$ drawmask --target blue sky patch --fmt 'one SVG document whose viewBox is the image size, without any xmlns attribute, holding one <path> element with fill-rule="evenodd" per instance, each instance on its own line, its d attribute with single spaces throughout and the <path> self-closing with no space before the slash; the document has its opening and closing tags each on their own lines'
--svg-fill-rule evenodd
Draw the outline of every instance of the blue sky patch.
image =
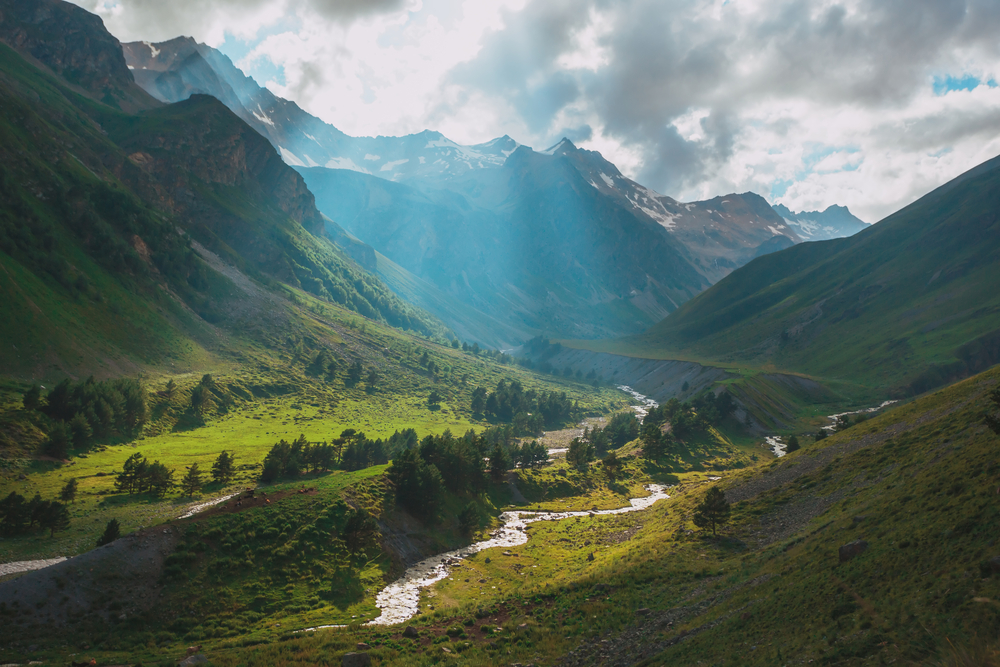
<svg viewBox="0 0 1000 667">
<path fill-rule="evenodd" d="M 984 84 L 992 88 L 998 85 L 996 81 L 991 79 L 984 82 L 979 78 L 970 74 L 965 74 L 957 77 L 951 75 L 934 77 L 932 86 L 935 95 L 941 96 L 954 91 L 970 91 Z"/>
</svg>

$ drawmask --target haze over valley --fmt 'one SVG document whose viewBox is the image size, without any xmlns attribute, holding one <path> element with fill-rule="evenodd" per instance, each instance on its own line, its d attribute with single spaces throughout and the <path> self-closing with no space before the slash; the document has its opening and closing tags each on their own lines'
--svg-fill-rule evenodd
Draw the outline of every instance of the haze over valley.
<svg viewBox="0 0 1000 667">
<path fill-rule="evenodd" d="M 833 664 L 992 665 L 1000 663 L 1000 368 L 1000 148 L 995 9 L 987 3 L 748 3 L 480 1 L 452 2 L 41 0 L 0 0 L 0 664 L 175 665 L 734 665 Z"/>
</svg>

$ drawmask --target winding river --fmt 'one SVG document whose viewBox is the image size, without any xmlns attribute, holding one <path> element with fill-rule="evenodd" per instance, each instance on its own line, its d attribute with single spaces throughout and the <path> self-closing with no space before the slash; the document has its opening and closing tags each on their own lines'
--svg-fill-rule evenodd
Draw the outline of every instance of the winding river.
<svg viewBox="0 0 1000 667">
<path fill-rule="evenodd" d="M 526 526 L 537 521 L 555 521 L 576 517 L 624 514 L 648 508 L 659 500 L 669 498 L 664 487 L 650 483 L 646 488 L 651 495 L 630 499 L 630 506 L 610 510 L 566 512 L 507 511 L 500 516 L 504 524 L 491 534 L 491 538 L 462 548 L 430 557 L 407 569 L 403 576 L 380 592 L 375 599 L 382 614 L 365 625 L 389 625 L 405 622 L 418 613 L 420 589 L 432 585 L 448 576 L 452 566 L 464 559 L 486 549 L 511 547 L 521 545 L 528 541 Z M 343 625 L 326 625 L 305 629 L 300 632 L 347 627 Z"/>
</svg>

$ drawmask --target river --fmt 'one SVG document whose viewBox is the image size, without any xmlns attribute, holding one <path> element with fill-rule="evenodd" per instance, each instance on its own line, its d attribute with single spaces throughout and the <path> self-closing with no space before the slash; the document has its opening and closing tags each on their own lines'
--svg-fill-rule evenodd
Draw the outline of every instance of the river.
<svg viewBox="0 0 1000 667">
<path fill-rule="evenodd" d="M 618 385 L 618 389 L 632 396 L 639 404 L 631 406 L 641 422 L 646 416 L 650 409 L 660 406 L 656 401 L 636 391 L 628 385 Z"/>
<path fill-rule="evenodd" d="M 389 625 L 405 622 L 418 613 L 420 590 L 447 577 L 452 566 L 464 559 L 486 549 L 518 546 L 528 541 L 527 525 L 539 521 L 555 521 L 576 517 L 622 514 L 646 509 L 659 500 L 669 498 L 664 487 L 650 483 L 646 488 L 651 495 L 630 499 L 630 506 L 609 510 L 569 512 L 542 512 L 517 510 L 505 512 L 501 515 L 502 526 L 492 533 L 490 539 L 475 543 L 463 548 L 430 557 L 409 568 L 399 579 L 382 590 L 376 597 L 376 604 L 381 611 L 380 615 L 365 625 Z M 305 629 L 300 632 L 347 627 L 343 625 L 326 625 Z"/>
</svg>

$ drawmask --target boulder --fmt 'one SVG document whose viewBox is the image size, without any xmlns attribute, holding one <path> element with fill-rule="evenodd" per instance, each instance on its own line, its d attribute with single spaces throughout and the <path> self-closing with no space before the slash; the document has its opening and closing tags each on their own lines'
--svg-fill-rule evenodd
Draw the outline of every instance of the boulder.
<svg viewBox="0 0 1000 667">
<path fill-rule="evenodd" d="M 371 658 L 368 653 L 360 652 L 350 652 L 342 655 L 342 667 L 370 667 L 371 663 Z"/>
<path fill-rule="evenodd" d="M 188 657 L 178 663 L 178 667 L 191 667 L 195 665 L 208 664 L 209 660 L 204 654 L 198 653 Z"/>
<path fill-rule="evenodd" d="M 419 634 L 418 630 L 412 626 L 407 626 L 402 633 L 402 636 L 408 638 L 418 638 Z"/>
<path fill-rule="evenodd" d="M 869 546 L 867 542 L 863 540 L 856 540 L 844 545 L 839 548 L 839 562 L 843 563 L 863 553 Z"/>
<path fill-rule="evenodd" d="M 487 564 L 491 563 L 491 558 L 487 557 L 484 562 Z"/>
<path fill-rule="evenodd" d="M 587 560 L 590 561 L 594 561 L 594 556 L 593 552 L 592 552 L 588 554 Z"/>
<path fill-rule="evenodd" d="M 371 646 L 366 643 L 362 642 L 358 642 L 356 646 L 356 650 L 359 651 L 365 651 L 370 650 Z"/>
</svg>

